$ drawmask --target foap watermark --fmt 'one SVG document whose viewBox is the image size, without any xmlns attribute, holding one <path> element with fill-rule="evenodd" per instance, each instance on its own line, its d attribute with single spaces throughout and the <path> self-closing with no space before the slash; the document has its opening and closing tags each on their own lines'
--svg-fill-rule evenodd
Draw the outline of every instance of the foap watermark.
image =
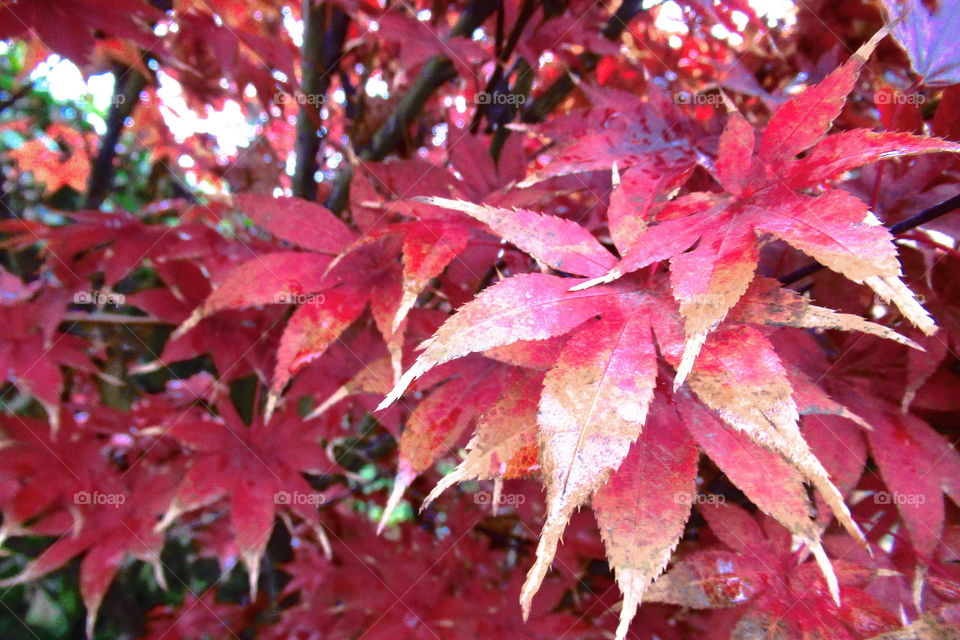
<svg viewBox="0 0 960 640">
<path fill-rule="evenodd" d="M 297 91 L 292 94 L 284 92 L 278 91 L 273 95 L 273 102 L 278 105 L 290 104 L 307 105 L 318 107 L 325 103 L 326 99 L 325 94 L 315 93 L 305 93 Z"/>
<path fill-rule="evenodd" d="M 495 494 L 485 491 L 477 491 L 474 495 L 474 502 L 478 505 L 484 505 L 493 504 L 496 499 L 497 506 L 516 506 L 524 504 L 526 500 L 526 496 L 519 494 Z"/>
<path fill-rule="evenodd" d="M 523 105 L 527 100 L 527 96 L 522 94 L 495 92 L 480 91 L 475 94 L 475 102 L 479 105 Z"/>
<path fill-rule="evenodd" d="M 125 296 L 119 293 L 99 291 L 83 291 L 75 293 L 72 300 L 74 304 L 93 304 L 98 305 L 111 304 L 120 305 L 125 304 Z"/>
<path fill-rule="evenodd" d="M 918 494 L 880 491 L 875 493 L 873 497 L 875 504 L 908 505 L 923 505 L 926 501 L 926 495 L 919 493 Z"/>
<path fill-rule="evenodd" d="M 675 104 L 682 105 L 721 105 L 723 102 L 723 97 L 718 93 L 696 93 L 685 91 L 681 91 L 673 93 L 673 100 Z"/>
<path fill-rule="evenodd" d="M 285 491 L 279 491 L 274 494 L 274 503 L 278 505 L 285 505 L 289 506 L 298 505 L 310 505 L 319 506 L 324 504 L 326 500 L 325 496 L 320 493 L 295 491 L 291 492 Z"/>
<path fill-rule="evenodd" d="M 926 95 L 919 93 L 911 93 L 907 94 L 898 92 L 886 91 L 879 91 L 875 93 L 875 103 L 879 105 L 923 105 L 926 101 Z"/>
<path fill-rule="evenodd" d="M 308 304 L 312 303 L 323 304 L 325 300 L 325 295 L 317 293 L 309 293 L 309 294 L 290 292 L 280 292 L 274 295 L 274 303 L 281 304 Z"/>
<path fill-rule="evenodd" d="M 722 505 L 726 503 L 726 497 L 718 494 L 710 494 L 679 492 L 674 495 L 674 503 L 679 504 L 701 505 L 705 504 L 714 505 Z"/>
<path fill-rule="evenodd" d="M 74 504 L 81 505 L 104 505 L 116 507 L 123 505 L 126 501 L 126 495 L 121 493 L 105 493 L 98 491 L 89 492 L 87 491 L 79 491 L 74 494 L 73 498 Z"/>
<path fill-rule="evenodd" d="M 685 298 L 682 302 L 690 304 L 711 305 L 723 304 L 724 296 L 720 294 L 694 294 Z"/>
</svg>

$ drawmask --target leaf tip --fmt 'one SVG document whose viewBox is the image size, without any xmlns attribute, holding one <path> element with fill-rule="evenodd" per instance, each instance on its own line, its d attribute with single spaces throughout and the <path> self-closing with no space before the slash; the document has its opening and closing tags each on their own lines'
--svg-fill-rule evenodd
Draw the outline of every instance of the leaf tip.
<svg viewBox="0 0 960 640">
<path fill-rule="evenodd" d="M 205 310 L 203 306 L 199 308 L 195 309 L 187 319 L 171 334 L 170 339 L 172 341 L 180 338 L 196 326 L 205 316 Z"/>
<path fill-rule="evenodd" d="M 401 460 L 391 493 L 385 506 L 384 510 L 377 527 L 377 534 L 380 535 L 385 528 L 389 521 L 391 516 L 398 506 L 406 490 L 418 474 L 408 464 Z"/>
<path fill-rule="evenodd" d="M 303 421 L 308 421 L 316 418 L 323 414 L 332 406 L 350 394 L 349 390 L 346 385 L 342 386 L 308 414 L 304 417 Z"/>
<path fill-rule="evenodd" d="M 602 276 L 588 280 L 572 287 L 568 290 L 572 292 L 584 290 L 598 285 L 611 282 L 617 279 L 623 275 L 619 269 L 615 267 L 606 274 Z"/>
<path fill-rule="evenodd" d="M 807 540 L 806 543 L 812 552 L 817 563 L 827 583 L 828 589 L 834 602 L 838 608 L 841 604 L 838 579 L 834 570 L 820 540 Z"/>
<path fill-rule="evenodd" d="M 264 425 L 269 424 L 276 409 L 280 398 L 280 391 L 276 389 L 271 389 L 268 393 L 267 400 L 264 412 Z"/>
</svg>

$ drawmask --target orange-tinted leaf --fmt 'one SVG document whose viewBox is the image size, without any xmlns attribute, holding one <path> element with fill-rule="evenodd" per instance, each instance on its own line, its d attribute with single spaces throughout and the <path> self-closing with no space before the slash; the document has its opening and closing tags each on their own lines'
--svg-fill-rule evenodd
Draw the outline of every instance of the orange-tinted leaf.
<svg viewBox="0 0 960 640">
<path fill-rule="evenodd" d="M 583 276 L 596 276 L 606 272 L 615 264 L 615 258 L 587 230 L 574 222 L 550 215 L 522 209 L 506 209 L 441 198 L 422 198 L 424 202 L 465 213 L 486 224 L 498 235 L 545 264 L 555 269 Z"/>
<path fill-rule="evenodd" d="M 528 575 L 521 597 L 522 606 L 527 610 L 551 563 L 564 529 L 573 511 L 583 503 L 604 483 L 610 472 L 618 468 L 645 422 L 656 379 L 656 358 L 650 326 L 645 316 L 639 313 L 625 318 L 614 315 L 588 324 L 577 331 L 565 345 L 555 365 L 546 375 L 539 405 L 538 438 L 541 466 L 547 490 L 547 516 L 538 546 L 536 562 Z"/>
<path fill-rule="evenodd" d="M 683 533 L 695 491 L 698 455 L 692 440 L 684 430 L 677 428 L 675 411 L 664 402 L 658 402 L 643 431 L 620 466 L 594 496 L 592 504 L 609 560 L 624 598 L 617 638 L 623 639 L 648 586 L 666 567 L 672 552 Z M 673 413 L 673 419 L 664 419 L 660 413 Z"/>
<path fill-rule="evenodd" d="M 360 316 L 366 305 L 366 301 L 359 291 L 347 286 L 333 288 L 302 305 L 291 316 L 280 342 L 271 390 L 271 401 L 268 405 L 268 416 L 272 411 L 272 405 L 292 375 L 308 363 L 321 356 L 332 343 Z"/>
<path fill-rule="evenodd" d="M 625 293 L 622 288 L 613 287 L 581 292 L 570 292 L 568 288 L 578 280 L 540 274 L 526 274 L 504 280 L 485 290 L 448 320 L 427 343 L 427 347 L 378 408 L 383 409 L 399 397 L 411 382 L 435 366 L 473 352 L 483 351 L 522 340 L 541 340 L 566 333 L 596 313 L 606 300 L 612 303 Z"/>
<path fill-rule="evenodd" d="M 537 465 L 537 422 L 538 400 L 543 381 L 540 374 L 528 374 L 509 384 L 499 398 L 494 401 L 478 420 L 475 433 L 466 448 L 466 456 L 456 469 L 441 480 L 424 501 L 423 508 L 428 505 L 445 490 L 456 483 L 474 479 L 506 479 L 524 475 Z"/>
</svg>

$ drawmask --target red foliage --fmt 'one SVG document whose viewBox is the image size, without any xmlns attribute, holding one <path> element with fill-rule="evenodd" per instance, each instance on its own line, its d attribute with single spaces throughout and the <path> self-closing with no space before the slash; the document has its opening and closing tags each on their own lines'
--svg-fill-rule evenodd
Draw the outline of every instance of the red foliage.
<svg viewBox="0 0 960 640">
<path fill-rule="evenodd" d="M 0 362 L 8 400 L 0 420 L 0 535 L 9 544 L 41 535 L 54 538 L 38 556 L 15 551 L 22 564 L 0 586 L 34 583 L 78 559 L 88 636 L 110 624 L 111 585 L 137 574 L 134 559 L 153 565 L 155 588 L 180 594 L 142 610 L 142 638 L 247 637 L 268 638 L 933 638 L 960 635 L 960 461 L 956 394 L 960 317 L 957 217 L 941 217 L 897 238 L 888 227 L 956 193 L 959 181 L 958 52 L 943 38 L 960 20 L 957 4 L 883 1 L 856 16 L 821 2 L 793 27 L 767 25 L 745 2 L 680 2 L 615 18 L 589 2 L 421 3 L 391 7 L 356 1 L 324 2 L 299 55 L 289 26 L 302 18 L 299 5 L 221 0 L 190 7 L 126 0 L 50 4 L 37 0 L 0 7 L 0 38 L 33 38 L 25 48 L 55 52 L 93 70 L 106 61 L 147 77 L 131 121 L 152 176 L 180 153 L 190 158 L 188 199 L 147 198 L 138 211 L 122 212 L 118 193 L 101 212 L 64 205 L 63 193 L 82 193 L 92 172 L 97 137 L 64 124 L 0 123 L 24 142 L 10 154 L 12 180 L 35 180 L 40 204 L 0 221 L 7 268 L 0 268 Z M 195 109 L 241 103 L 262 136 L 244 157 L 225 160 L 208 138 L 177 140 L 158 111 L 157 68 L 177 80 Z M 223 582 L 242 563 L 249 593 L 195 589 L 160 557 L 175 542 L 189 564 L 215 558 Z M 300 163 L 318 124 L 323 135 L 317 200 L 289 195 L 300 187 L 279 169 L 288 156 Z M 783 275 L 813 259 L 827 269 L 794 282 Z M 675 5 L 687 29 L 662 30 Z M 440 498 L 445 489 L 470 482 L 470 495 Z M 835 27 L 842 38 L 828 47 L 819 31 Z M 319 36 L 318 60 L 301 59 Z M 399 508 L 408 495 L 420 513 Z"/>
</svg>

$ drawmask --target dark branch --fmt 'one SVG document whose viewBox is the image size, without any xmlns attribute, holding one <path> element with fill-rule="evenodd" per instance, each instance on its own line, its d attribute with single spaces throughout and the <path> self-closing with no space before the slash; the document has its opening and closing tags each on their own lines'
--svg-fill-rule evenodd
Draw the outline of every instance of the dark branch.
<svg viewBox="0 0 960 640">
<path fill-rule="evenodd" d="M 315 177 L 318 167 L 317 157 L 321 144 L 321 138 L 319 134 L 321 106 L 339 62 L 350 18 L 339 7 L 329 7 L 325 4 L 316 5 L 312 0 L 303 0 L 303 13 L 305 20 L 305 28 L 301 56 L 302 75 L 300 93 L 300 106 L 296 129 L 295 155 L 296 159 L 295 171 L 292 181 L 292 192 L 296 196 L 310 200 L 316 199 L 316 182 Z"/>
<path fill-rule="evenodd" d="M 146 84 L 146 79 L 135 69 L 125 69 L 115 74 L 117 78 L 111 105 L 107 117 L 107 130 L 102 138 L 99 150 L 90 175 L 86 196 L 82 206 L 86 209 L 96 209 L 100 207 L 112 189 L 115 170 L 114 163 L 117 145 L 124 127 L 126 119 L 130 116 L 139 99 L 139 95 Z"/>
<path fill-rule="evenodd" d="M 380 161 L 396 148 L 401 140 L 407 127 L 420 113 L 433 92 L 456 75 L 452 62 L 445 56 L 436 56 L 426 63 L 410 89 L 373 137 L 369 147 L 360 151 L 359 157 L 365 160 Z M 489 0 L 473 0 L 468 8 L 463 11 L 449 35 L 450 38 L 470 35 L 496 9 L 496 2 Z"/>
<path fill-rule="evenodd" d="M 426 63 L 411 87 L 372 138 L 370 145 L 358 152 L 360 160 L 373 161 L 381 160 L 397 148 L 407 128 L 419 114 L 432 94 L 446 82 L 454 78 L 456 74 L 452 62 L 445 56 L 435 56 Z M 472 0 L 468 8 L 463 11 L 450 33 L 449 37 L 468 36 L 496 9 L 496 0 Z M 347 206 L 352 170 L 348 164 L 334 181 L 327 205 L 331 211 L 340 212 Z"/>
<path fill-rule="evenodd" d="M 505 64 L 512 55 L 528 22 L 533 16 L 537 7 L 537 0 L 524 0 L 519 14 L 505 45 L 501 46 L 502 34 L 502 2 L 498 14 L 497 65 L 484 90 L 487 95 L 492 95 L 497 91 L 504 77 Z M 470 126 L 471 133 L 476 133 L 479 127 L 480 121 L 485 117 L 489 118 L 488 112 L 490 108 L 489 101 L 477 105 L 474 117 Z M 511 112 L 510 119 L 514 116 Z"/>
<path fill-rule="evenodd" d="M 32 84 L 29 83 L 22 86 L 16 90 L 7 98 L 0 102 L 0 114 L 30 92 L 33 88 Z"/>
<path fill-rule="evenodd" d="M 522 113 L 522 121 L 532 123 L 541 121 L 558 106 L 575 87 L 576 83 L 571 75 L 572 71 L 562 75 L 536 99 L 528 103 Z M 609 19 L 602 32 L 607 39 L 613 41 L 618 40 L 629 23 L 642 9 L 642 0 L 624 0 L 613 16 Z M 600 60 L 600 56 L 591 52 L 584 52 L 579 57 L 584 72 L 593 71 Z"/>
<path fill-rule="evenodd" d="M 919 213 L 890 227 L 890 234 L 897 235 L 906 232 L 942 216 L 960 207 L 960 194 L 951 198 Z M 788 285 L 814 274 L 825 267 L 818 262 L 814 262 L 778 278 L 783 285 Z"/>
</svg>

